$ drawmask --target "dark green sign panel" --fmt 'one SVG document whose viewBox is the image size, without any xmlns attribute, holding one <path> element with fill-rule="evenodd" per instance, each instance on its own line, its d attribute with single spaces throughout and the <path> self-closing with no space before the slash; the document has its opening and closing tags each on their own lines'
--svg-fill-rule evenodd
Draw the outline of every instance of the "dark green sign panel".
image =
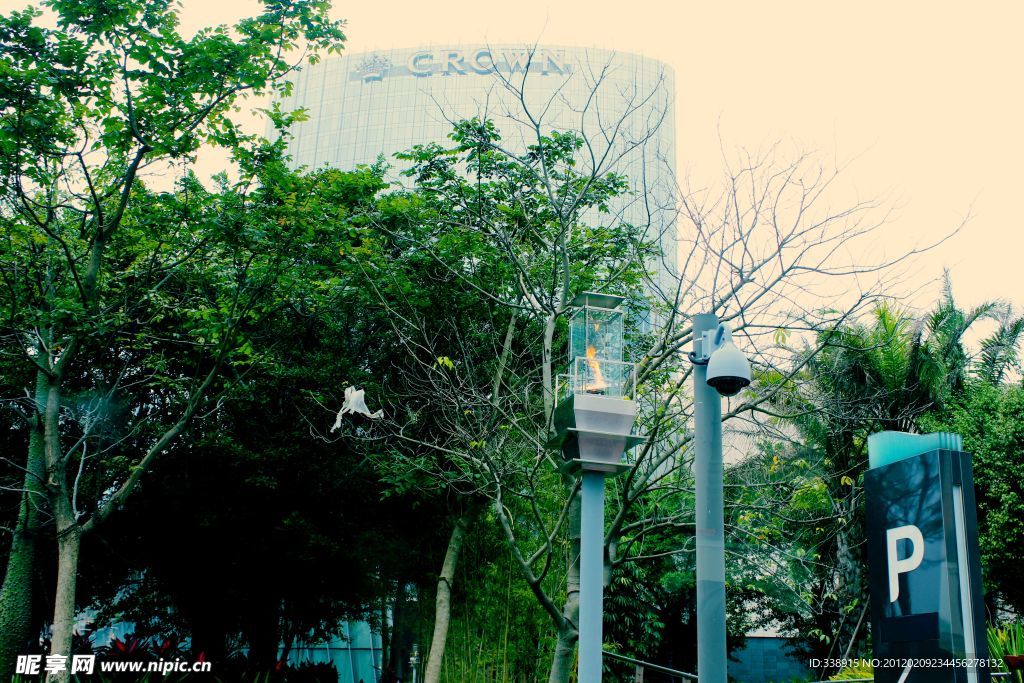
<svg viewBox="0 0 1024 683">
<path fill-rule="evenodd" d="M 867 540 L 870 570 L 871 620 L 875 659 L 875 681 L 879 683 L 972 683 L 989 681 L 974 494 L 970 455 L 959 450 L 937 449 L 915 455 L 882 458 L 872 453 L 872 462 L 889 462 L 869 470 L 865 476 Z"/>
</svg>

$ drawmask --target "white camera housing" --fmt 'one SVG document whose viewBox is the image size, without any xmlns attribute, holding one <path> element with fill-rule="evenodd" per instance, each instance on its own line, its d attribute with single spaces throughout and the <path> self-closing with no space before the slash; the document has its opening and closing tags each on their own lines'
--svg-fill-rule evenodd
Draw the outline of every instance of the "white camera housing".
<svg viewBox="0 0 1024 683">
<path fill-rule="evenodd" d="M 706 382 L 721 395 L 727 397 L 734 396 L 751 383 L 751 371 L 749 362 L 745 356 L 733 343 L 728 325 L 722 324 L 713 332 L 706 332 L 702 346 L 703 355 L 707 360 Z"/>
</svg>

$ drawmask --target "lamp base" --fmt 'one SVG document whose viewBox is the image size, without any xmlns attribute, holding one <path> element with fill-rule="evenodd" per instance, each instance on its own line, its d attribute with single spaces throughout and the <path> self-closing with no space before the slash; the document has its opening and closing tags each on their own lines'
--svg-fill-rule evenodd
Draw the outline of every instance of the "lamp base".
<svg viewBox="0 0 1024 683">
<path fill-rule="evenodd" d="M 631 469 L 633 465 L 626 463 L 612 463 L 603 461 L 587 460 L 577 458 L 563 461 L 559 467 L 562 472 L 568 474 L 576 474 L 584 471 L 604 473 L 611 476 L 617 476 Z"/>
</svg>

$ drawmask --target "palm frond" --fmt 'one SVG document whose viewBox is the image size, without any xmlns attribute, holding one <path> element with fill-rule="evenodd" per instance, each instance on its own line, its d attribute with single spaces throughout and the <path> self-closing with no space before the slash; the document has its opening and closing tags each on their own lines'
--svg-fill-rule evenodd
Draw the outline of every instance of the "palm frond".
<svg viewBox="0 0 1024 683">
<path fill-rule="evenodd" d="M 1007 315 L 993 334 L 981 341 L 980 345 L 981 349 L 975 369 L 976 375 L 985 382 L 995 385 L 1002 383 L 1010 372 L 1021 369 L 1020 346 L 1024 336 L 1024 316 L 1012 318 L 1012 312 L 1007 311 Z"/>
</svg>

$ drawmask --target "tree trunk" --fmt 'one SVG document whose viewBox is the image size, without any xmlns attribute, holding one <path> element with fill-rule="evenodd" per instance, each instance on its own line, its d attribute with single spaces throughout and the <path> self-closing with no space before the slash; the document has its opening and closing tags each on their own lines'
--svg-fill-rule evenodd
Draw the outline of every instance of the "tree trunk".
<svg viewBox="0 0 1024 683">
<path fill-rule="evenodd" d="M 291 652 L 293 648 L 296 637 L 295 631 L 289 628 L 283 642 L 283 646 L 280 654 L 279 661 L 287 664 Z"/>
<path fill-rule="evenodd" d="M 451 603 L 451 589 L 455 576 L 456 567 L 463 543 L 475 513 L 475 509 L 467 509 L 457 519 L 452 529 L 440 576 L 437 583 L 433 634 L 424 673 L 424 683 L 437 683 L 440 679 L 442 664 L 450 621 Z"/>
<path fill-rule="evenodd" d="M 568 683 L 572 670 L 575 647 L 578 637 L 577 628 L 571 625 L 567 625 L 558 631 L 557 640 L 548 681 L 552 683 Z"/>
<path fill-rule="evenodd" d="M 392 610 L 392 623 L 389 659 L 385 670 L 400 681 L 404 677 L 405 665 L 403 654 L 407 651 L 406 634 L 407 629 L 405 623 L 406 617 L 405 613 L 406 603 L 406 587 L 400 578 L 397 583 L 396 592 Z M 387 675 L 384 680 L 388 680 Z"/>
<path fill-rule="evenodd" d="M 50 654 L 70 657 L 74 626 L 78 565 L 81 540 L 81 532 L 68 489 L 66 466 L 60 442 L 59 427 L 59 413 L 61 397 L 60 377 L 49 379 L 44 415 L 45 453 L 47 472 L 46 489 L 56 528 L 58 557 L 57 576 Z M 66 668 L 61 672 L 47 676 L 48 683 L 70 681 L 70 671 Z"/>
<path fill-rule="evenodd" d="M 862 592 L 861 563 L 854 544 L 861 527 L 855 523 L 855 512 L 848 509 L 845 513 L 850 521 L 841 528 L 837 534 L 837 559 L 839 579 L 838 595 L 839 605 L 853 605 L 855 600 L 866 606 L 867 598 Z M 830 656 L 836 645 L 845 642 L 849 643 L 848 650 L 851 648 L 860 622 L 853 622 L 853 614 L 844 612 L 841 606 L 839 612 Z"/>
<path fill-rule="evenodd" d="M 280 601 L 272 596 L 265 595 L 257 603 L 250 602 L 245 618 L 246 622 L 242 629 L 249 646 L 248 659 L 250 666 L 259 671 L 267 671 L 272 670 L 277 661 L 280 638 L 279 626 L 280 622 L 280 617 L 279 613 Z"/>
<path fill-rule="evenodd" d="M 580 577 L 579 573 L 581 505 L 581 497 L 578 493 L 572 497 L 566 521 L 570 544 L 567 562 L 567 592 L 562 614 L 562 623 L 557 630 L 557 639 L 548 681 L 552 683 L 568 683 L 572 671 L 573 657 L 578 638 L 579 600 Z M 572 480 L 567 480 L 567 487 L 573 487 Z"/>
<path fill-rule="evenodd" d="M 42 525 L 40 508 L 46 498 L 43 483 L 45 475 L 44 431 L 42 417 L 47 387 L 46 375 L 39 371 L 37 378 L 34 414 L 29 438 L 27 464 L 22 495 L 0 596 L 0 681 L 10 680 L 13 675 L 17 655 L 26 653 L 32 637 L 33 585 L 37 548 L 37 537 Z"/>
<path fill-rule="evenodd" d="M 385 588 L 382 592 L 379 611 L 380 615 L 381 658 L 381 669 L 385 670 L 390 659 L 390 648 L 391 644 L 390 631 L 388 620 L 389 617 L 387 608 L 388 604 L 387 589 Z"/>
<path fill-rule="evenodd" d="M 75 605 L 78 563 L 81 537 L 79 527 L 74 522 L 64 528 L 58 521 L 58 527 L 62 530 L 58 538 L 58 570 L 54 612 L 53 628 L 50 653 L 67 656 L 70 662 L 72 640 L 74 629 Z M 67 667 L 64 671 L 46 676 L 47 683 L 64 683 L 70 680 L 70 674 Z"/>
<path fill-rule="evenodd" d="M 225 622 L 228 616 L 217 609 L 217 598 L 209 591 L 205 590 L 189 599 L 193 604 L 201 602 L 205 604 L 195 606 L 189 610 L 188 618 L 191 634 L 192 651 L 197 654 L 201 653 L 206 661 L 215 662 L 214 666 L 226 658 L 227 650 L 226 644 L 228 627 Z"/>
</svg>

